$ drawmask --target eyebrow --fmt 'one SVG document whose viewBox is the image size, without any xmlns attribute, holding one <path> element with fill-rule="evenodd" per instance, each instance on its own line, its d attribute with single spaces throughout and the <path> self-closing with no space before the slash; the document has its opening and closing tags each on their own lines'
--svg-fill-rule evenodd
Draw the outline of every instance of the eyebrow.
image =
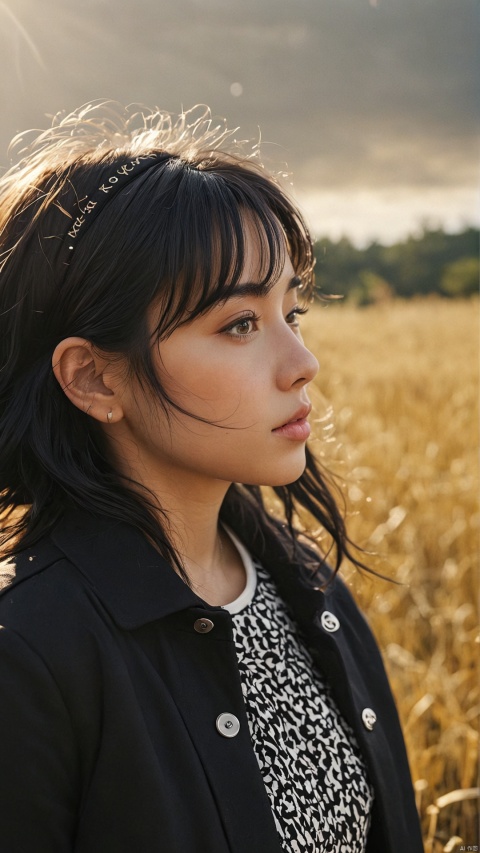
<svg viewBox="0 0 480 853">
<path fill-rule="evenodd" d="M 250 282 L 237 285 L 233 291 L 228 295 L 227 299 L 222 300 L 223 304 L 230 300 L 247 296 L 262 298 L 266 296 L 274 285 L 274 282 L 268 282 L 261 284 Z M 291 290 L 301 286 L 302 281 L 300 276 L 295 275 L 288 283 L 285 290 L 285 294 Z"/>
</svg>

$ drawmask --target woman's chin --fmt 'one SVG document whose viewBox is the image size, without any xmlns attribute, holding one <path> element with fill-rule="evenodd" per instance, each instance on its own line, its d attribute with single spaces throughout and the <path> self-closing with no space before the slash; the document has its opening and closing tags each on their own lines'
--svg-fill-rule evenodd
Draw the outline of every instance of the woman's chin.
<svg viewBox="0 0 480 853">
<path fill-rule="evenodd" d="M 278 466 L 276 470 L 268 473 L 262 478 L 261 482 L 251 483 L 251 485 L 260 485 L 273 487 L 280 487 L 289 485 L 295 482 L 301 477 L 305 470 L 306 462 L 305 455 L 303 452 L 303 458 L 299 458 L 294 465 L 290 461 L 290 465 Z"/>
</svg>

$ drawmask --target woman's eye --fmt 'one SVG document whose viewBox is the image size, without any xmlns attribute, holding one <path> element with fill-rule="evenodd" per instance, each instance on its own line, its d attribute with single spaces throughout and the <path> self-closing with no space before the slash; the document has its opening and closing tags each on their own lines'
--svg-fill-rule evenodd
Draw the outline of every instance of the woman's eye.
<svg viewBox="0 0 480 853">
<path fill-rule="evenodd" d="M 286 320 L 288 324 L 295 327 L 299 326 L 298 319 L 297 319 L 300 315 L 304 315 L 309 311 L 307 306 L 302 307 L 297 306 L 287 315 Z"/>
<path fill-rule="evenodd" d="M 243 336 L 252 332 L 253 330 L 253 321 L 250 319 L 245 319 L 234 325 L 233 329 L 237 335 Z"/>
<path fill-rule="evenodd" d="M 223 331 L 230 336 L 236 338 L 249 338 L 253 332 L 257 331 L 257 323 L 259 319 L 257 316 L 248 316 L 240 319 Z"/>
</svg>

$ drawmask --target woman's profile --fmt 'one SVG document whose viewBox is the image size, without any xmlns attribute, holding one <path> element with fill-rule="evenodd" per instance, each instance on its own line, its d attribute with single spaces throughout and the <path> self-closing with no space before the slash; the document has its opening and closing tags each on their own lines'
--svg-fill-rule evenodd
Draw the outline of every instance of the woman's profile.
<svg viewBox="0 0 480 853">
<path fill-rule="evenodd" d="M 0 537 L 4 561 L 0 602 L 0 849 L 8 853 L 419 853 L 423 848 L 401 728 L 376 642 L 337 571 L 345 557 L 359 565 L 328 481 L 308 445 L 309 387 L 319 365 L 303 343 L 298 324 L 314 288 L 312 240 L 300 213 L 275 178 L 204 115 L 129 114 L 99 103 L 60 119 L 38 137 L 0 181 Z M 298 515 L 322 531 L 332 544 L 325 556 Z M 276 512 L 271 511 L 262 487 L 274 489 Z"/>
</svg>

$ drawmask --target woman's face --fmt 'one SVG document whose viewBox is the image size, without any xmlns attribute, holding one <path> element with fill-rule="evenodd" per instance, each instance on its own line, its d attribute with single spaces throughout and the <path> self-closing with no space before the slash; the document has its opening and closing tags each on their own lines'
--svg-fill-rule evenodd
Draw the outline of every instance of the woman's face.
<svg viewBox="0 0 480 853">
<path fill-rule="evenodd" d="M 122 400 L 124 416 L 123 433 L 127 432 L 126 452 L 137 475 L 145 482 L 146 475 L 153 482 L 186 475 L 224 482 L 279 486 L 292 482 L 302 474 L 305 464 L 305 443 L 309 428 L 304 419 L 310 410 L 306 387 L 318 371 L 318 362 L 303 344 L 298 325 L 298 297 L 293 268 L 288 256 L 280 278 L 268 292 L 260 292 L 256 251 L 251 247 L 247 254 L 245 266 L 236 295 L 175 330 L 167 340 L 155 345 L 154 364 L 163 386 L 174 401 L 185 410 L 209 422 L 203 422 L 173 410 L 169 423 L 160 405 L 154 406 L 131 386 L 126 388 Z M 152 329 L 156 320 L 152 313 Z"/>
</svg>

